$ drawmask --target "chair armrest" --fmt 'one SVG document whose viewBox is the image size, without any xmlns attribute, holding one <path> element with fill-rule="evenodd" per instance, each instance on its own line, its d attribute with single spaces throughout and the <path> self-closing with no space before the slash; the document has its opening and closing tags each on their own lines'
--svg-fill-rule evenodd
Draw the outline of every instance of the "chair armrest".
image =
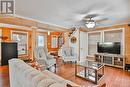
<svg viewBox="0 0 130 87">
<path fill-rule="evenodd" d="M 72 56 L 76 57 L 77 59 L 77 54 L 75 52 Z"/>
<path fill-rule="evenodd" d="M 47 57 L 49 59 L 53 59 L 55 57 L 52 55 L 48 54 Z"/>
<path fill-rule="evenodd" d="M 47 60 L 46 60 L 42 58 L 38 59 L 35 60 L 41 65 L 47 65 Z"/>
</svg>

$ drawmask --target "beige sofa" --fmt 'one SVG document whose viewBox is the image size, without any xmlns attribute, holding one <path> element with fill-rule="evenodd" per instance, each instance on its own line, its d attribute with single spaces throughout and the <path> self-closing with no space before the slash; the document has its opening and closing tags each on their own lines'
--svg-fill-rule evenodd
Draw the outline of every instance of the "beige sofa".
<svg viewBox="0 0 130 87">
<path fill-rule="evenodd" d="M 70 81 L 66 80 L 63 78 L 51 72 L 46 70 L 42 72 L 35 69 L 24 62 L 22 60 L 18 59 L 12 59 L 10 60 L 9 61 L 9 66 L 10 82 L 10 87 L 67 87 L 67 84 L 72 85 L 70 86 L 78 87 L 78 85 Z"/>
</svg>

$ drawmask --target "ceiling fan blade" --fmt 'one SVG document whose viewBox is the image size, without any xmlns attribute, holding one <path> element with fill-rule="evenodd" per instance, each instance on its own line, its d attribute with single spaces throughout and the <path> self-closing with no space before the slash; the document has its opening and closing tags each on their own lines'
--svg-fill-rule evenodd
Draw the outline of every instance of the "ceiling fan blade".
<svg viewBox="0 0 130 87">
<path fill-rule="evenodd" d="M 99 14 L 89 14 L 84 18 L 93 18 L 99 16 Z"/>
<path fill-rule="evenodd" d="M 82 14 L 88 14 L 91 10 L 92 12 L 92 8 L 89 8 L 85 10 L 84 9 L 77 12 L 75 13 Z"/>
<path fill-rule="evenodd" d="M 77 22 L 75 22 L 75 25 L 79 27 L 84 26 L 85 26 L 85 21 L 83 20 Z"/>
<path fill-rule="evenodd" d="M 99 22 L 107 21 L 109 19 L 107 18 L 102 18 L 104 19 L 96 20 L 94 21 Z"/>
</svg>

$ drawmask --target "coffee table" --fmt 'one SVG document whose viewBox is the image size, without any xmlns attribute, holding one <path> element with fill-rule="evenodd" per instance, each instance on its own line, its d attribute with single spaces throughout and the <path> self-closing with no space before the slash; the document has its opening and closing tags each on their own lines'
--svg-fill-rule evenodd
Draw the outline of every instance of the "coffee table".
<svg viewBox="0 0 130 87">
<path fill-rule="evenodd" d="M 75 65 L 75 75 L 79 77 L 80 77 L 93 82 L 96 84 L 101 80 L 104 75 L 104 64 L 99 63 L 92 61 L 85 60 L 81 62 L 77 62 Z"/>
</svg>

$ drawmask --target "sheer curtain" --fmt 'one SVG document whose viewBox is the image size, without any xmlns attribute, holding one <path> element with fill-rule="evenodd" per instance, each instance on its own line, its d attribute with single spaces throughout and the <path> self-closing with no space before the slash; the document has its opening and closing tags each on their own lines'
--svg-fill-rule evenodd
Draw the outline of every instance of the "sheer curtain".
<svg viewBox="0 0 130 87">
<path fill-rule="evenodd" d="M 101 32 L 96 32 L 92 33 L 88 33 L 88 55 L 95 55 L 93 54 L 97 53 L 97 44 L 99 41 L 100 43 L 102 39 L 101 38 Z"/>
</svg>

